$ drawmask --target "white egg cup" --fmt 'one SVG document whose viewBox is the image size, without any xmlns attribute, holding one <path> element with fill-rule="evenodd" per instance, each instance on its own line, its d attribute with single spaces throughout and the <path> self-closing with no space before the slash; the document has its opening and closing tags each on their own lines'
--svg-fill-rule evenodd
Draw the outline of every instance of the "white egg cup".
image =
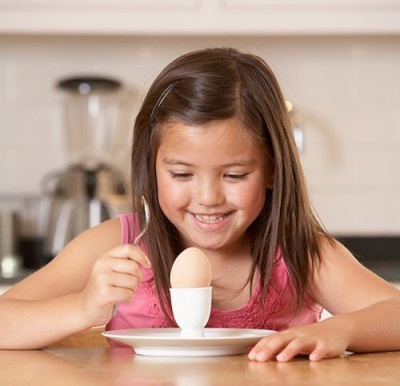
<svg viewBox="0 0 400 386">
<path fill-rule="evenodd" d="M 170 288 L 172 308 L 173 315 L 178 326 L 180 327 L 181 331 L 180 337 L 185 338 L 195 338 L 204 337 L 203 329 L 207 323 L 209 319 L 211 311 L 212 293 L 212 287 L 196 287 L 194 288 Z"/>
</svg>

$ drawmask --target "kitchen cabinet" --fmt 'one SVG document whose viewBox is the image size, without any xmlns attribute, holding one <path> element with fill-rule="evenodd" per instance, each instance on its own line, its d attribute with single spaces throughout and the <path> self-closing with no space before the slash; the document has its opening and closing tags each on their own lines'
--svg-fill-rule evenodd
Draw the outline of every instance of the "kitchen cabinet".
<svg viewBox="0 0 400 386">
<path fill-rule="evenodd" d="M 0 34 L 103 35 L 155 36 L 160 35 L 266 35 L 294 35 L 383 34 L 400 34 L 400 0 L 210 0 L 0 0 Z"/>
</svg>

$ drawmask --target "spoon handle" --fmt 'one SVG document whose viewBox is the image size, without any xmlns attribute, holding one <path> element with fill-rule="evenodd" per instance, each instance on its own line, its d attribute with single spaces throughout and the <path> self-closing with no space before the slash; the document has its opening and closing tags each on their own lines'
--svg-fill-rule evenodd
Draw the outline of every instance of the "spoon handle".
<svg viewBox="0 0 400 386">
<path fill-rule="evenodd" d="M 147 201 L 144 196 L 141 196 L 141 210 L 143 211 L 145 222 L 145 224 L 143 228 L 139 234 L 138 234 L 134 240 L 133 244 L 134 246 L 138 246 L 140 239 L 143 237 L 147 230 L 149 226 L 150 220 L 150 212 L 149 207 Z M 117 303 L 113 305 L 112 316 L 113 318 L 116 314 L 118 309 L 119 303 Z"/>
<path fill-rule="evenodd" d="M 144 235 L 148 229 L 150 221 L 150 212 L 148 204 L 144 196 L 141 196 L 141 209 L 144 215 L 145 223 L 143 228 L 139 234 L 138 234 L 134 240 L 133 244 L 134 246 L 138 246 L 140 240 Z"/>
</svg>

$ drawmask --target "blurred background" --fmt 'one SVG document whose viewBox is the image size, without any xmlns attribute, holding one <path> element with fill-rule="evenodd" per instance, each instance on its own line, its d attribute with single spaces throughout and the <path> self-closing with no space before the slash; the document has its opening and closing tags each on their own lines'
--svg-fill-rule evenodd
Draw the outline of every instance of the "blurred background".
<svg viewBox="0 0 400 386">
<path fill-rule="evenodd" d="M 290 107 L 293 125 L 313 204 L 322 222 L 330 232 L 343 240 L 362 262 L 393 282 L 400 280 L 400 0 L 331 0 L 322 2 L 315 0 L 170 0 L 73 1 L 69 0 L 0 0 L 0 258 L 3 277 L 15 280 L 46 262 L 80 230 L 129 209 L 129 193 L 124 187 L 129 171 L 129 151 L 134 118 L 144 95 L 154 78 L 165 65 L 183 53 L 204 47 L 230 46 L 262 56 L 274 70 Z"/>
</svg>

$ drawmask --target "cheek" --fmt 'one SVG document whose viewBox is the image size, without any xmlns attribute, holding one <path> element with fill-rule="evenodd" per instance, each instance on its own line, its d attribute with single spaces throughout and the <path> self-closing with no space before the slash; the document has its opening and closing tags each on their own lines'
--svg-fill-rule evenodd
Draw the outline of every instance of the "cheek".
<svg viewBox="0 0 400 386">
<path fill-rule="evenodd" d="M 253 181 L 255 182 L 250 183 L 243 187 L 232 192 L 230 199 L 235 202 L 237 206 L 256 215 L 258 215 L 264 206 L 265 198 L 266 187 L 258 181 Z"/>
<path fill-rule="evenodd" d="M 169 175 L 165 175 L 161 173 L 157 178 L 158 198 L 160 206 L 164 213 L 173 208 L 177 208 L 184 205 L 186 202 L 184 189 L 181 188 L 176 182 L 171 179 Z"/>
</svg>

